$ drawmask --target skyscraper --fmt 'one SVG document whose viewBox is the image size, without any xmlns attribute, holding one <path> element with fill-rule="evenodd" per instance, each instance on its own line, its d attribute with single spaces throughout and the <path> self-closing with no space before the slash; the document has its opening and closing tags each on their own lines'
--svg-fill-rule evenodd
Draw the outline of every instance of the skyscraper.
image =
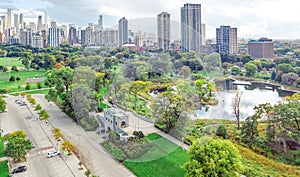
<svg viewBox="0 0 300 177">
<path fill-rule="evenodd" d="M 101 31 L 103 28 L 103 16 L 101 15 L 99 15 L 98 25 L 99 25 Z"/>
<path fill-rule="evenodd" d="M 221 27 L 216 29 L 217 52 L 227 54 L 236 54 L 237 52 L 237 28 L 232 28 L 229 26 L 219 26 Z"/>
<path fill-rule="evenodd" d="M 56 47 L 60 45 L 60 28 L 59 30 L 56 24 L 56 22 L 52 21 L 51 24 L 50 29 L 49 27 L 48 43 L 51 47 Z"/>
<path fill-rule="evenodd" d="M 76 33 L 77 35 L 76 28 L 77 27 L 71 26 L 69 29 L 69 35 L 68 39 L 69 45 L 73 45 L 77 43 L 78 43 L 77 37 Z"/>
<path fill-rule="evenodd" d="M 167 50 L 169 49 L 170 41 L 170 14 L 166 12 L 163 12 L 157 15 L 157 27 L 158 41 L 159 49 Z"/>
<path fill-rule="evenodd" d="M 181 45 L 182 51 L 186 52 L 191 51 L 195 51 L 200 52 L 200 46 L 202 43 L 202 38 L 201 17 L 201 4 L 192 4 L 186 3 L 188 4 L 184 4 L 184 7 L 181 7 Z"/>
<path fill-rule="evenodd" d="M 128 43 L 128 21 L 124 16 L 123 18 L 119 20 L 119 29 L 118 27 L 119 31 L 118 29 L 119 35 L 119 46 L 123 46 L 121 45 Z"/>
<path fill-rule="evenodd" d="M 19 17 L 19 27 L 20 29 L 24 29 L 24 27 L 25 27 L 23 14 L 21 13 Z"/>
<path fill-rule="evenodd" d="M 206 45 L 206 25 L 205 24 L 201 24 L 202 36 L 202 41 L 201 45 Z"/>
<path fill-rule="evenodd" d="M 42 18 L 41 14 L 39 17 L 38 15 L 37 29 L 37 31 L 41 31 L 43 27 Z"/>
<path fill-rule="evenodd" d="M 7 11 L 7 28 L 11 28 L 12 26 L 12 9 L 8 8 Z"/>
<path fill-rule="evenodd" d="M 14 14 L 14 27 L 17 28 L 18 28 L 18 22 L 19 18 L 18 20 L 18 14 Z"/>
</svg>

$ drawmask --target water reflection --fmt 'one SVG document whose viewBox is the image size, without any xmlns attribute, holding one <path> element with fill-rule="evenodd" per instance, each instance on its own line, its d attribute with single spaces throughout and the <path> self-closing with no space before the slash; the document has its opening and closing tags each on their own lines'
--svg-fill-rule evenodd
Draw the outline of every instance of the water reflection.
<svg viewBox="0 0 300 177">
<path fill-rule="evenodd" d="M 253 108 L 257 105 L 265 103 L 275 104 L 279 101 L 283 101 L 285 95 L 291 95 L 291 93 L 288 93 L 277 90 L 275 87 L 265 86 L 262 84 L 253 84 L 250 86 L 235 85 L 227 86 L 227 82 L 226 85 L 218 84 L 223 88 L 223 91 L 219 91 L 216 93 L 216 97 L 219 101 L 219 104 L 215 106 L 206 106 L 202 108 L 195 111 L 198 118 L 212 118 L 221 119 L 236 120 L 233 116 L 232 110 L 232 100 L 237 89 L 243 93 L 241 99 L 240 109 L 241 115 L 241 119 L 245 119 L 249 116 L 254 114 Z"/>
</svg>

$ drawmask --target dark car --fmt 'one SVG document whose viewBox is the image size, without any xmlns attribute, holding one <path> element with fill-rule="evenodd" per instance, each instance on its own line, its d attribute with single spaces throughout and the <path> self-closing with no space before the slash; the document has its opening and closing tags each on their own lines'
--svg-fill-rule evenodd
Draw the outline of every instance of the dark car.
<svg viewBox="0 0 300 177">
<path fill-rule="evenodd" d="M 16 168 L 15 168 L 12 173 L 14 174 L 17 173 L 24 172 L 28 169 L 27 168 L 26 166 L 20 166 Z"/>
</svg>

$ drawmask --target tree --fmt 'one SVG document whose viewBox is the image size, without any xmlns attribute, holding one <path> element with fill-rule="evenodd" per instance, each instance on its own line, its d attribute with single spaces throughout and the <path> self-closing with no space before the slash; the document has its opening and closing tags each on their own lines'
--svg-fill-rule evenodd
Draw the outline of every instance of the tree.
<svg viewBox="0 0 300 177">
<path fill-rule="evenodd" d="M 6 136 L 4 139 L 7 143 L 5 150 L 5 154 L 9 157 L 13 158 L 14 161 L 18 161 L 22 158 L 24 158 L 28 151 L 34 148 L 30 140 L 28 139 L 26 139 L 26 135 L 24 131 L 22 130 L 18 130 L 20 131 L 15 131 L 12 133 Z"/>
<path fill-rule="evenodd" d="M 189 148 L 190 149 L 189 153 L 190 161 L 184 164 L 184 167 L 187 172 L 186 175 L 188 177 L 193 177 L 197 176 L 210 177 L 233 176 L 241 176 L 241 174 L 244 170 L 244 166 L 242 164 L 242 159 L 238 151 L 230 141 L 218 139 L 214 139 L 210 141 L 203 146 L 198 138 Z"/>
<path fill-rule="evenodd" d="M 211 87 L 210 87 L 211 85 L 204 79 L 199 79 L 195 81 L 194 82 L 194 86 L 198 95 L 200 104 L 203 98 L 204 101 L 208 101 L 210 99 Z"/>
<path fill-rule="evenodd" d="M 72 83 L 74 70 L 69 67 L 62 67 L 58 69 L 52 69 L 52 70 L 47 72 L 47 78 L 46 83 L 50 86 L 55 86 L 58 95 L 65 91 L 68 93 L 69 92 L 69 88 Z"/>
<path fill-rule="evenodd" d="M 216 69 L 214 68 L 221 68 L 221 57 L 219 53 L 211 53 L 213 54 L 206 55 L 203 60 L 203 64 L 206 71 L 210 72 L 214 70 Z"/>
<path fill-rule="evenodd" d="M 165 125 L 167 131 L 168 131 L 175 126 L 178 120 L 181 116 L 184 113 L 188 114 L 194 107 L 194 100 L 189 97 L 184 96 L 178 93 L 178 91 L 173 90 L 169 87 L 168 90 L 163 92 L 157 96 L 155 98 L 152 102 L 151 105 L 151 116 L 157 123 L 161 123 Z"/>
<path fill-rule="evenodd" d="M 63 138 L 64 136 L 60 130 L 61 129 L 55 128 L 53 128 L 52 131 L 53 135 L 55 138 L 56 139 Z"/>
<path fill-rule="evenodd" d="M 240 67 L 239 67 L 235 65 L 235 67 L 234 65 L 231 69 L 231 74 L 233 75 L 237 75 L 241 73 L 241 71 Z"/>
<path fill-rule="evenodd" d="M 10 82 L 14 82 L 15 81 L 15 77 L 13 76 L 12 75 L 9 79 Z"/>
<path fill-rule="evenodd" d="M 73 150 L 73 152 L 77 149 L 75 145 L 69 141 L 64 141 L 62 144 L 62 149 L 63 149 L 69 152 L 70 154 Z"/>
<path fill-rule="evenodd" d="M 32 53 L 30 52 L 26 52 L 22 53 L 22 54 L 20 59 L 19 59 L 27 70 L 28 71 L 29 71 L 31 63 L 31 62 L 33 59 Z"/>
<path fill-rule="evenodd" d="M 258 116 L 251 116 L 247 118 L 243 124 L 241 130 L 241 136 L 242 142 L 243 142 L 249 145 L 249 147 L 252 147 L 253 144 L 256 139 L 259 135 L 258 128 L 258 122 L 257 120 Z"/>
<path fill-rule="evenodd" d="M 188 66 L 185 66 L 181 67 L 180 75 L 181 74 L 186 80 L 188 78 L 191 72 L 191 68 Z"/>
<path fill-rule="evenodd" d="M 297 79 L 299 78 L 298 74 L 291 72 L 290 73 L 284 74 L 281 76 L 282 83 L 292 85 L 296 85 L 297 83 Z"/>
<path fill-rule="evenodd" d="M 242 92 L 238 91 L 237 90 L 232 100 L 232 105 L 231 105 L 233 109 L 233 113 L 237 121 L 237 124 L 238 128 L 236 129 L 240 130 L 240 104 L 241 100 Z"/>
<path fill-rule="evenodd" d="M 5 111 L 6 107 L 6 103 L 7 104 L 5 100 L 4 100 L 2 96 L 0 96 L 0 110 L 1 112 Z"/>
<path fill-rule="evenodd" d="M 248 64 L 247 62 L 244 66 L 246 71 L 246 76 L 251 77 L 249 76 L 254 76 L 258 69 L 256 65 L 248 62 Z"/>
<path fill-rule="evenodd" d="M 41 110 L 42 108 L 40 104 L 38 104 L 35 108 L 34 110 L 37 111 Z"/>
<path fill-rule="evenodd" d="M 44 110 L 41 110 L 39 114 L 41 120 L 46 120 L 50 117 L 48 113 Z"/>
<path fill-rule="evenodd" d="M 217 129 L 216 131 L 216 135 L 225 139 L 227 139 L 228 135 L 227 130 L 227 126 L 224 124 L 220 124 Z"/>
<path fill-rule="evenodd" d="M 278 64 L 277 68 L 277 72 L 280 71 L 282 71 L 284 73 L 294 72 L 293 66 L 291 64 L 283 63 L 282 64 Z"/>
<path fill-rule="evenodd" d="M 145 82 L 137 80 L 138 81 L 135 81 L 131 82 L 130 88 L 129 88 L 131 93 L 135 94 L 134 95 L 134 110 L 136 110 L 137 97 L 138 93 L 140 93 L 145 92 L 147 88 L 151 83 L 149 82 Z"/>
</svg>

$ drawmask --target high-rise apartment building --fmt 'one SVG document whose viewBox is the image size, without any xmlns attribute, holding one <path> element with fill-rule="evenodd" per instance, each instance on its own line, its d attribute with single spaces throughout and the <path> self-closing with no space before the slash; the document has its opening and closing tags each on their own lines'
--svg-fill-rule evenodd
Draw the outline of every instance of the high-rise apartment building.
<svg viewBox="0 0 300 177">
<path fill-rule="evenodd" d="M 32 30 L 29 28 L 25 29 L 20 29 L 20 31 L 19 40 L 20 44 L 25 45 L 31 45 L 32 43 Z"/>
<path fill-rule="evenodd" d="M 182 51 L 186 52 L 191 51 L 195 51 L 200 52 L 200 46 L 202 43 L 202 38 L 201 17 L 201 4 L 190 4 L 188 3 L 181 7 L 181 45 Z"/>
<path fill-rule="evenodd" d="M 21 13 L 19 16 L 19 29 L 24 29 L 24 27 L 25 27 L 23 14 Z"/>
<path fill-rule="evenodd" d="M 69 29 L 69 33 L 68 36 L 69 34 L 68 39 L 69 45 L 73 45 L 77 43 L 78 43 L 77 35 L 76 28 L 77 27 L 71 26 Z"/>
<path fill-rule="evenodd" d="M 19 18 L 18 20 L 18 14 L 14 14 L 14 27 L 17 28 L 18 28 L 18 22 Z"/>
<path fill-rule="evenodd" d="M 60 29 L 57 27 L 56 22 L 52 21 L 51 24 L 51 25 L 48 31 L 49 35 L 48 33 L 48 42 L 49 46 L 54 47 L 56 47 L 60 45 Z"/>
<path fill-rule="evenodd" d="M 204 45 L 202 46 L 206 45 L 206 26 L 203 22 L 203 24 L 201 24 L 202 36 L 202 41 L 201 45 Z"/>
<path fill-rule="evenodd" d="M 43 48 L 44 47 L 43 42 L 43 37 L 39 34 L 41 33 L 36 33 L 36 35 L 32 36 L 32 47 L 35 48 Z"/>
<path fill-rule="evenodd" d="M 166 12 L 163 12 L 157 15 L 157 29 L 158 45 L 159 49 L 168 50 L 170 45 L 170 14 Z"/>
<path fill-rule="evenodd" d="M 262 58 L 273 59 L 274 57 L 274 43 L 272 40 L 272 39 L 265 38 L 261 38 L 258 40 L 250 40 L 248 43 L 248 53 L 251 57 L 255 59 L 258 58 Z"/>
<path fill-rule="evenodd" d="M 11 28 L 12 26 L 12 9 L 8 8 L 7 11 L 7 28 Z"/>
<path fill-rule="evenodd" d="M 128 21 L 124 16 L 123 18 L 119 20 L 118 30 L 119 34 L 119 46 L 123 46 L 121 45 L 128 43 Z"/>
<path fill-rule="evenodd" d="M 104 16 L 100 15 L 99 14 L 98 25 L 101 31 L 103 28 L 103 17 Z"/>
<path fill-rule="evenodd" d="M 42 15 L 38 16 L 37 29 L 37 31 L 41 31 L 43 29 L 42 16 L 40 16 Z"/>
<path fill-rule="evenodd" d="M 36 23 L 32 22 L 30 22 L 28 28 L 30 28 L 34 34 L 35 33 L 36 33 L 37 28 Z"/>
<path fill-rule="evenodd" d="M 102 36 L 101 45 L 111 47 L 118 47 L 118 30 L 112 29 L 104 29 L 102 32 Z"/>
<path fill-rule="evenodd" d="M 220 28 L 217 28 L 216 31 L 216 40 L 217 52 L 227 54 L 236 54 L 237 52 L 237 28 L 232 28 L 229 26 L 220 26 Z"/>
</svg>

